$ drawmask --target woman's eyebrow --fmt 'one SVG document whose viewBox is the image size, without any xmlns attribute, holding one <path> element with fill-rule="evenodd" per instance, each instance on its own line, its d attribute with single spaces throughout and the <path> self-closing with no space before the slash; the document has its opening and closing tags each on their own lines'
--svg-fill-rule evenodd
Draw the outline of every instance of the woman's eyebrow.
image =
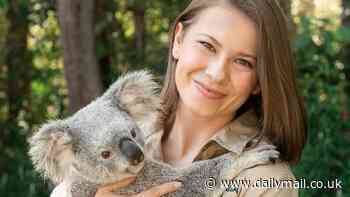
<svg viewBox="0 0 350 197">
<path fill-rule="evenodd" d="M 219 41 L 218 41 L 213 37 L 211 35 L 203 33 L 199 33 L 199 35 L 207 37 L 212 40 L 215 44 L 221 47 L 222 47 L 222 46 Z"/>
<path fill-rule="evenodd" d="M 251 58 L 255 60 L 256 61 L 257 61 L 257 57 L 254 55 L 249 54 L 240 52 L 238 54 L 241 56 Z"/>
<path fill-rule="evenodd" d="M 204 36 L 208 38 L 214 42 L 214 43 L 220 47 L 222 47 L 222 46 L 219 41 L 218 42 L 215 38 L 208 34 L 203 33 L 199 33 L 199 35 Z M 247 53 L 242 52 L 238 52 L 239 55 L 242 56 L 254 59 L 256 62 L 257 58 L 255 55 L 254 55 Z"/>
</svg>

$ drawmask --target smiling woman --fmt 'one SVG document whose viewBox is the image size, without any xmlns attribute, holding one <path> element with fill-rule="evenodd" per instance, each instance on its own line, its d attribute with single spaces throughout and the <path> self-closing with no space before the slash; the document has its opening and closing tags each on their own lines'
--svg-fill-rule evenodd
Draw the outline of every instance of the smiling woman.
<svg viewBox="0 0 350 197">
<path fill-rule="evenodd" d="M 307 126 L 303 102 L 297 91 L 294 61 L 288 37 L 286 19 L 281 8 L 276 0 L 192 0 L 188 7 L 176 18 L 170 33 L 169 60 L 165 81 L 161 94 L 163 107 L 159 115 L 159 120 L 154 127 L 159 128 L 158 132 L 150 134 L 145 143 L 145 154 L 153 159 L 169 164 L 174 167 L 179 169 L 192 166 L 201 161 L 209 162 L 213 159 L 228 153 L 234 155 L 244 157 L 243 153 L 255 148 L 264 143 L 274 145 L 280 153 L 280 158 L 273 162 L 252 166 L 248 163 L 235 178 L 254 181 L 269 180 L 296 180 L 288 165 L 298 163 L 306 140 L 306 130 Z M 224 196 L 238 196 L 242 197 L 255 196 L 298 196 L 298 190 L 294 188 L 241 187 L 235 192 L 224 191 Z M 178 185 L 171 183 L 164 183 L 134 196 L 161 196 L 177 189 Z M 118 197 L 111 191 L 126 186 L 131 181 L 126 181 L 110 186 L 100 188 L 95 197 Z M 228 161 L 227 165 L 235 169 L 235 164 Z M 222 175 L 230 177 L 224 170 Z"/>
<path fill-rule="evenodd" d="M 296 85 L 295 64 L 289 41 L 286 18 L 281 8 L 276 0 L 232 0 L 208 1 L 193 0 L 190 4 L 175 20 L 170 36 L 169 61 L 165 83 L 161 94 L 164 102 L 164 125 L 163 143 L 165 160 L 174 165 L 182 166 L 192 162 L 197 153 L 205 152 L 206 148 L 199 149 L 217 134 L 220 127 L 228 123 L 238 121 L 240 117 L 249 117 L 249 125 L 256 128 L 255 136 L 246 141 L 241 139 L 241 143 L 246 145 L 244 149 L 255 146 L 254 139 L 262 139 L 267 138 L 272 144 L 276 145 L 281 154 L 280 161 L 273 165 L 257 166 L 245 171 L 237 178 L 247 179 L 269 178 L 294 180 L 288 164 L 298 164 L 307 136 L 307 127 L 305 110 L 302 98 L 299 95 Z M 297 190 L 291 188 L 283 190 L 249 188 L 241 191 L 237 196 L 298 196 Z M 220 144 L 226 148 L 237 142 L 225 139 L 225 143 Z M 226 135 L 239 136 L 241 132 L 237 129 Z M 217 146 L 210 146 L 212 151 L 222 150 Z"/>
<path fill-rule="evenodd" d="M 164 86 L 161 93 L 165 106 L 165 127 L 172 127 L 175 120 L 174 110 L 178 110 L 178 103 L 183 102 L 190 109 L 206 110 L 210 108 L 217 113 L 234 112 L 231 117 L 238 117 L 253 108 L 259 121 L 258 125 L 260 136 L 266 136 L 278 147 L 282 154 L 283 159 L 291 163 L 298 163 L 306 140 L 307 127 L 304 104 L 302 99 L 299 95 L 296 85 L 295 63 L 288 37 L 287 23 L 284 13 L 276 0 L 229 0 L 209 1 L 193 0 L 190 4 L 176 19 L 170 34 L 169 63 Z M 208 90 L 214 90 L 228 96 L 219 102 L 200 98 L 193 87 L 204 87 Z M 204 109 L 198 106 L 209 106 Z"/>
</svg>

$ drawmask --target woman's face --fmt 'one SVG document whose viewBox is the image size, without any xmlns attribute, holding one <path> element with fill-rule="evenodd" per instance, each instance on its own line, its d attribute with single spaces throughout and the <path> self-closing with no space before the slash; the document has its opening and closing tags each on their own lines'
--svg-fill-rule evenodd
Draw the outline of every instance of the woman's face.
<svg viewBox="0 0 350 197">
<path fill-rule="evenodd" d="M 174 58 L 178 60 L 175 75 L 176 84 L 180 97 L 180 103 L 196 114 L 203 117 L 232 116 L 239 107 L 248 99 L 251 94 L 258 94 L 260 90 L 257 80 L 256 71 L 256 59 L 257 37 L 255 23 L 249 18 L 236 8 L 230 7 L 225 8 L 220 6 L 207 9 L 200 13 L 193 24 L 187 29 L 185 35 L 181 22 L 177 25 L 173 49 L 172 51 Z"/>
</svg>

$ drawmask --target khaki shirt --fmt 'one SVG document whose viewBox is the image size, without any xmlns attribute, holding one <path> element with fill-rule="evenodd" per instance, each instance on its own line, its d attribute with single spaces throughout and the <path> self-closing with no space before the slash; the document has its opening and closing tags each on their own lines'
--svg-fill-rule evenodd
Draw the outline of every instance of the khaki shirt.
<svg viewBox="0 0 350 197">
<path fill-rule="evenodd" d="M 252 187 L 242 186 L 236 191 L 229 192 L 225 192 L 224 196 L 241 197 L 253 197 L 257 196 L 262 197 L 275 197 L 279 196 L 286 197 L 298 197 L 298 191 L 296 188 L 288 187 L 274 187 L 271 183 L 277 182 L 281 180 L 296 180 L 290 169 L 288 163 L 279 160 L 273 164 L 259 165 L 242 171 L 234 180 L 239 180 L 248 181 L 251 185 L 263 183 L 265 187 L 259 186 Z M 196 156 L 194 161 L 209 159 L 216 157 L 228 152 L 232 152 L 236 154 L 241 154 L 246 144 L 258 131 L 255 126 L 257 122 L 256 116 L 250 111 L 249 111 L 236 118 L 223 128 L 220 130 L 212 137 L 210 139 L 206 145 L 202 147 L 198 155 Z M 161 138 L 163 134 L 163 129 L 160 129 L 152 133 L 146 138 L 145 149 L 145 153 L 154 159 L 163 161 L 161 145 Z"/>
</svg>

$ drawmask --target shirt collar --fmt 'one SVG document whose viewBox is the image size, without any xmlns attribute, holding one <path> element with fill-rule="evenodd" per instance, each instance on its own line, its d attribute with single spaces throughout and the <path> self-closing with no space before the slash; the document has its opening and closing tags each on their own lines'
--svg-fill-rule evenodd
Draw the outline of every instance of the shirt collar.
<svg viewBox="0 0 350 197">
<path fill-rule="evenodd" d="M 231 121 L 225 126 L 221 129 L 213 136 L 209 139 L 208 143 L 212 140 L 216 142 L 221 146 L 229 151 L 237 154 L 241 154 L 248 141 L 258 133 L 257 124 L 258 121 L 254 111 L 250 110 L 246 112 L 235 118 Z M 161 128 L 156 131 L 147 137 L 145 145 L 145 153 L 152 158 L 159 160 L 163 160 L 162 156 L 161 145 L 161 138 L 163 134 L 163 128 Z"/>
<path fill-rule="evenodd" d="M 253 110 L 251 110 L 246 112 L 235 118 L 224 127 L 217 132 L 211 139 L 218 143 L 220 145 L 227 150 L 237 154 L 241 154 L 244 148 L 250 139 L 254 137 L 258 132 L 257 124 L 258 120 Z"/>
</svg>

